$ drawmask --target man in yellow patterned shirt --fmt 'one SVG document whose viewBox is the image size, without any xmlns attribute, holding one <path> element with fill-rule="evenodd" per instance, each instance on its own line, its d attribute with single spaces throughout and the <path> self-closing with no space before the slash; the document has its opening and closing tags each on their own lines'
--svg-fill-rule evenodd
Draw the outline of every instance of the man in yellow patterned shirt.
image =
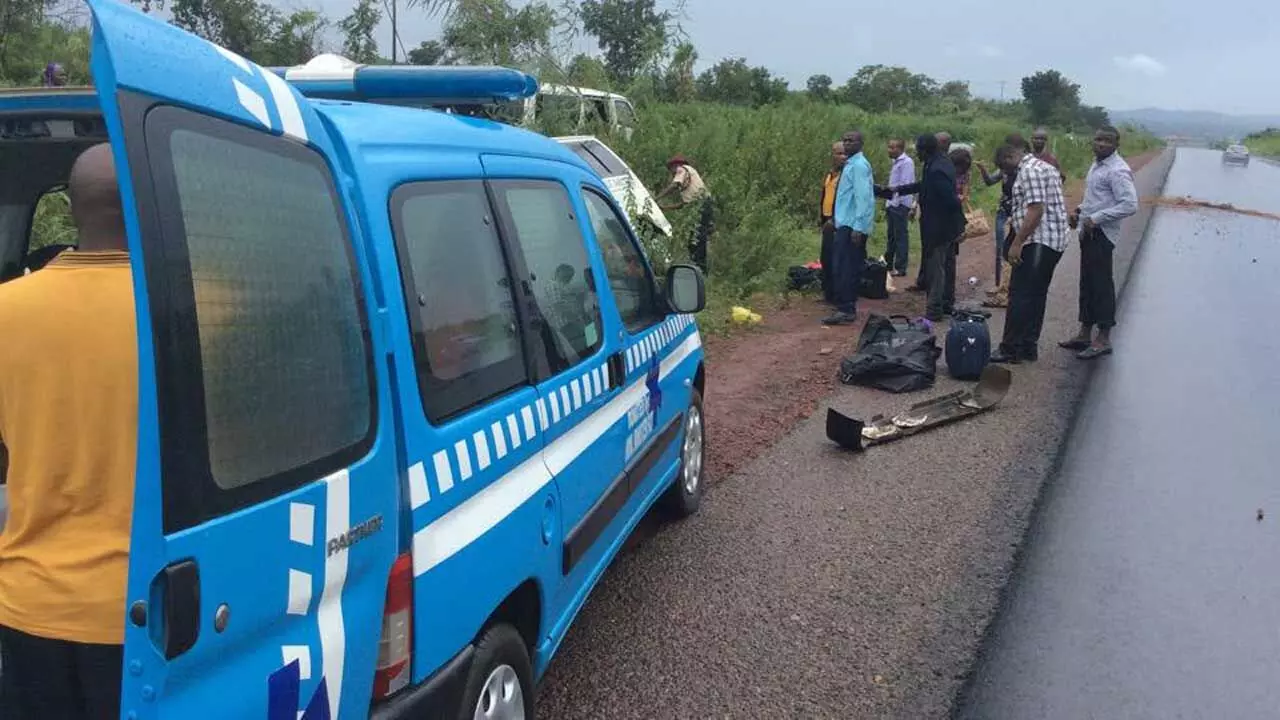
<svg viewBox="0 0 1280 720">
<path fill-rule="evenodd" d="M 102 143 L 82 153 L 71 170 L 68 192 L 80 243 L 76 251 L 63 253 L 44 268 L 0 287 L 0 442 L 6 447 L 9 514 L 0 538 L 0 717 L 37 720 L 119 718 L 123 631 L 136 450 L 137 400 L 137 354 L 133 292 L 121 203 L 110 146 Z"/>
</svg>

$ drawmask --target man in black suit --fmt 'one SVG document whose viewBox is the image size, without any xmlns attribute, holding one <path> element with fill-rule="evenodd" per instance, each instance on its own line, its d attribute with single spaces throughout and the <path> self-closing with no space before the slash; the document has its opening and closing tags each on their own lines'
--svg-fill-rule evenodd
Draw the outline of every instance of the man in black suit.
<svg viewBox="0 0 1280 720">
<path fill-rule="evenodd" d="M 916 141 L 916 153 L 924 167 L 921 181 L 907 185 L 878 189 L 877 194 L 882 197 L 891 197 L 895 194 L 919 194 L 921 244 L 928 296 L 926 316 L 931 320 L 940 320 L 953 311 L 955 299 L 956 248 L 964 228 L 964 212 L 956 191 L 956 172 L 952 161 L 941 151 L 938 138 L 930 133 L 918 137 Z"/>
</svg>

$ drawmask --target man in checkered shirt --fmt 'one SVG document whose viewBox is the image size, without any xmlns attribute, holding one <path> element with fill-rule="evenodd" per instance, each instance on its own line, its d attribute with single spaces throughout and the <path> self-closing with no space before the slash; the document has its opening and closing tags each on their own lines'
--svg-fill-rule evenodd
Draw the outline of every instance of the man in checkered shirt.
<svg viewBox="0 0 1280 720">
<path fill-rule="evenodd" d="M 1068 222 L 1061 177 L 1057 169 L 1026 151 L 1025 147 L 1006 145 L 997 151 L 995 162 L 1007 174 L 1017 174 L 1012 189 L 1012 220 L 1015 230 L 1005 249 L 1006 258 L 1013 267 L 1003 339 L 990 361 L 998 363 L 1017 363 L 1036 360 L 1049 289 L 1055 269 L 1066 247 Z"/>
</svg>

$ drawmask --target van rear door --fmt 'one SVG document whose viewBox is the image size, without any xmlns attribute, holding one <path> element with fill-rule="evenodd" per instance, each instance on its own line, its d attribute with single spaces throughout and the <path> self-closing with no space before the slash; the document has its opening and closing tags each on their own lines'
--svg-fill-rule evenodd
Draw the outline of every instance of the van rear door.
<svg viewBox="0 0 1280 720">
<path fill-rule="evenodd" d="M 399 490 L 378 303 L 349 193 L 324 125 L 310 106 L 278 77 L 225 50 L 112 0 L 89 0 L 94 22 L 91 70 L 112 141 L 125 207 L 136 298 L 139 358 L 139 437 L 128 595 L 122 716 L 139 718 L 249 717 L 290 718 L 358 717 L 369 709 L 389 572 L 397 552 Z"/>
</svg>

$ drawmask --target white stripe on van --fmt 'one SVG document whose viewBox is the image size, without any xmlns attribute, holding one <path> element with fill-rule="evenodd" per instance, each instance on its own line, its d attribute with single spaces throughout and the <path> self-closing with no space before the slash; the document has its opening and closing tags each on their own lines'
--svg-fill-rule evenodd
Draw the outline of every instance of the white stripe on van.
<svg viewBox="0 0 1280 720">
<path fill-rule="evenodd" d="M 547 412 L 546 403 L 543 398 L 539 398 L 536 403 L 540 425 L 544 433 L 548 429 L 550 425 Z"/>
<path fill-rule="evenodd" d="M 288 590 L 287 615 L 306 615 L 309 611 L 312 598 L 312 578 L 310 574 L 302 571 L 290 568 L 288 572 Z"/>
<path fill-rule="evenodd" d="M 298 102 L 293 90 L 285 81 L 273 72 L 264 70 L 262 74 L 267 84 L 277 108 L 280 117 L 283 132 L 303 142 L 308 142 L 308 135 Z"/>
<path fill-rule="evenodd" d="M 490 426 L 491 434 L 494 444 L 495 455 L 497 459 L 503 459 L 507 454 L 507 446 L 500 422 L 495 422 Z"/>
<path fill-rule="evenodd" d="M 336 717 L 339 712 L 345 660 L 345 629 L 342 608 L 342 597 L 348 569 L 349 552 L 335 552 L 326 555 L 323 589 L 317 616 L 322 656 L 322 674 L 327 686 L 331 711 Z M 350 528 L 350 492 L 348 471 L 344 469 L 326 478 L 326 545 L 343 536 Z"/>
<path fill-rule="evenodd" d="M 524 426 L 526 438 L 532 441 L 536 433 L 531 406 L 527 406 L 522 409 L 521 414 Z"/>
<path fill-rule="evenodd" d="M 507 416 L 506 421 L 508 430 L 510 437 L 510 443 L 513 450 L 520 447 L 522 441 L 516 416 L 512 414 Z"/>
<path fill-rule="evenodd" d="M 291 541 L 307 546 L 313 546 L 314 534 L 315 505 L 307 503 L 290 503 L 290 537 Z"/>
<path fill-rule="evenodd" d="M 472 468 L 470 458 L 470 454 L 465 440 L 460 440 L 455 443 L 454 449 L 459 468 L 459 481 L 467 481 L 472 475 Z"/>
<path fill-rule="evenodd" d="M 589 415 L 545 449 L 533 456 L 456 507 L 413 534 L 413 558 L 415 576 L 426 573 L 481 537 L 545 487 L 556 473 L 561 473 L 578 457 L 595 443 L 615 424 L 624 418 L 629 409 L 643 398 L 646 391 L 644 380 L 637 380 L 600 409 Z M 696 333 L 676 347 L 660 366 L 660 377 L 665 377 L 702 346 Z"/>
<path fill-rule="evenodd" d="M 477 454 L 478 469 L 482 471 L 488 468 L 491 463 L 490 455 L 487 441 L 483 430 L 479 430 L 474 433 L 472 438 Z"/>
<path fill-rule="evenodd" d="M 453 487 L 454 483 L 450 464 L 447 451 L 442 450 L 437 452 L 433 456 L 433 464 L 436 477 L 438 490 L 442 494 L 449 491 Z"/>
<path fill-rule="evenodd" d="M 416 509 L 429 502 L 430 496 L 424 466 L 422 462 L 418 462 L 411 466 L 408 471 L 411 508 Z"/>
</svg>

